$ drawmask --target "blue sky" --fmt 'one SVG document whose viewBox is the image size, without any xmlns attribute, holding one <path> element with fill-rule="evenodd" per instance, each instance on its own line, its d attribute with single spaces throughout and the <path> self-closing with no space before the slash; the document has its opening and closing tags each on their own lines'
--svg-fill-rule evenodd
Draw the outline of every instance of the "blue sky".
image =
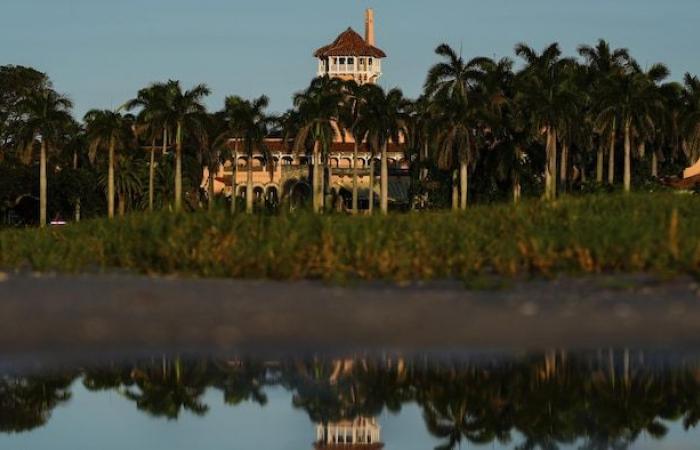
<svg viewBox="0 0 700 450">
<path fill-rule="evenodd" d="M 204 81 L 215 91 L 208 101 L 210 108 L 219 108 L 226 95 L 256 96 L 265 93 L 271 98 L 271 111 L 281 111 L 290 106 L 292 93 L 303 88 L 315 74 L 316 65 L 311 53 L 317 48 L 328 43 L 349 25 L 362 33 L 364 8 L 372 6 L 376 12 L 378 46 L 388 53 L 382 83 L 386 87 L 401 86 L 409 97 L 418 94 L 428 67 L 435 61 L 433 50 L 441 41 L 450 43 L 468 57 L 477 55 L 498 56 L 512 55 L 513 44 L 523 40 L 538 48 L 557 40 L 571 54 L 580 42 L 592 43 L 602 36 L 618 47 L 628 47 L 643 66 L 659 61 L 668 63 L 676 80 L 686 71 L 700 73 L 697 26 L 700 21 L 700 0 L 689 0 L 289 0 L 0 0 L 0 64 L 21 64 L 35 67 L 50 74 L 57 89 L 69 95 L 75 101 L 77 117 L 92 107 L 106 108 L 119 106 L 149 82 L 171 78 L 180 79 L 186 86 Z"/>
</svg>

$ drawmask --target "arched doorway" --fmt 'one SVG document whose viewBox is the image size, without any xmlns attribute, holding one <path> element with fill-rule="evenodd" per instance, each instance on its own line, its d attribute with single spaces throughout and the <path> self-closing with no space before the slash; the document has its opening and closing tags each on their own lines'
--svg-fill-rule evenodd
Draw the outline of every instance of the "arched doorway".
<svg viewBox="0 0 700 450">
<path fill-rule="evenodd" d="M 312 190 L 309 184 L 305 182 L 297 182 L 292 188 L 289 196 L 290 210 L 300 209 L 307 208 L 311 201 Z"/>
</svg>

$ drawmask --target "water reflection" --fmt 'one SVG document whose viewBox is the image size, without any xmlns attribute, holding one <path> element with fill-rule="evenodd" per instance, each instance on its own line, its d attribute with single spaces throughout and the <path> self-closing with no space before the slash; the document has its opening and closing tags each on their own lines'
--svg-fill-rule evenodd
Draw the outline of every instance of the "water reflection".
<svg viewBox="0 0 700 450">
<path fill-rule="evenodd" d="M 680 424 L 673 429 L 691 431 L 700 419 L 700 361 L 696 358 L 662 358 L 642 352 L 620 351 L 600 351 L 574 354 L 556 351 L 512 358 L 482 358 L 470 361 L 391 358 L 372 358 L 289 360 L 267 362 L 239 359 L 219 360 L 213 359 L 189 360 L 161 357 L 126 365 L 111 365 L 52 374 L 0 377 L 0 433 L 21 433 L 45 426 L 55 408 L 71 400 L 71 385 L 77 380 L 90 392 L 108 391 L 115 393 L 147 416 L 174 421 L 184 412 L 205 418 L 210 409 L 204 394 L 213 389 L 230 408 L 250 401 L 263 407 L 268 403 L 267 388 L 282 387 L 290 393 L 292 406 L 316 424 L 314 436 L 309 430 L 308 442 L 318 448 L 348 447 L 377 449 L 383 446 L 379 419 L 385 412 L 398 413 L 408 404 L 420 407 L 425 428 L 439 443 L 439 449 L 450 449 L 469 444 L 498 444 L 507 449 L 554 449 L 565 447 L 584 449 L 630 449 L 640 438 L 669 439 L 669 424 Z"/>
</svg>

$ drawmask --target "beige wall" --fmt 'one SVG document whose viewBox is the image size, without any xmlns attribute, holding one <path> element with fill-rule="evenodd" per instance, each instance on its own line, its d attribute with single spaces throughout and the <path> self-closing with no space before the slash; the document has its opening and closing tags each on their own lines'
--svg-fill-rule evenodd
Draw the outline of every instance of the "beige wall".
<svg viewBox="0 0 700 450">
<path fill-rule="evenodd" d="M 700 159 L 696 164 L 688 168 L 684 171 L 684 178 L 689 178 L 691 177 L 700 175 Z"/>
<path fill-rule="evenodd" d="M 275 155 L 276 163 L 272 174 L 258 162 L 253 163 L 253 185 L 265 189 L 276 187 L 280 196 L 285 195 L 281 190 L 291 175 L 295 180 L 301 177 L 300 173 L 307 173 L 308 169 L 303 156 L 296 156 L 292 154 Z M 351 186 L 352 180 L 352 154 L 339 153 L 330 155 L 329 162 L 332 175 L 331 186 L 335 187 L 346 186 Z M 359 183 L 361 187 L 369 186 L 369 177 L 366 172 L 370 162 L 370 154 L 361 152 L 358 162 L 358 166 L 364 174 L 359 177 Z M 407 169 L 409 164 L 401 151 L 388 154 L 390 168 Z M 245 158 L 239 158 L 238 173 L 236 180 L 236 185 L 241 186 L 247 184 L 247 168 Z M 215 177 L 222 179 L 230 178 L 232 174 L 230 162 L 221 167 Z M 214 186 L 215 193 L 229 195 L 231 187 L 220 181 L 215 181 Z M 204 169 L 202 188 L 207 189 L 209 176 L 209 171 Z M 291 161 L 292 165 L 279 163 L 283 160 Z M 379 159 L 375 158 L 377 171 L 379 167 Z"/>
</svg>

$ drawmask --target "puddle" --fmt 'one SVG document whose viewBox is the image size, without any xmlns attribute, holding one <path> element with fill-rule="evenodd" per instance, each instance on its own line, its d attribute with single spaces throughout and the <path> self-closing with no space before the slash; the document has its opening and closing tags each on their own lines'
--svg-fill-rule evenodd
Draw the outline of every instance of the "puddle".
<svg viewBox="0 0 700 450">
<path fill-rule="evenodd" d="M 555 351 L 531 354 L 463 356 L 459 358 L 427 356 L 358 356 L 343 358 L 286 358 L 266 361 L 240 357 L 194 358 L 158 356 L 131 362 L 11 371 L 0 377 L 0 449 L 155 449 L 395 449 L 472 448 L 505 449 L 696 449 L 700 440 L 697 423 L 700 418 L 700 356 L 652 351 L 606 349 L 581 352 Z"/>
</svg>

